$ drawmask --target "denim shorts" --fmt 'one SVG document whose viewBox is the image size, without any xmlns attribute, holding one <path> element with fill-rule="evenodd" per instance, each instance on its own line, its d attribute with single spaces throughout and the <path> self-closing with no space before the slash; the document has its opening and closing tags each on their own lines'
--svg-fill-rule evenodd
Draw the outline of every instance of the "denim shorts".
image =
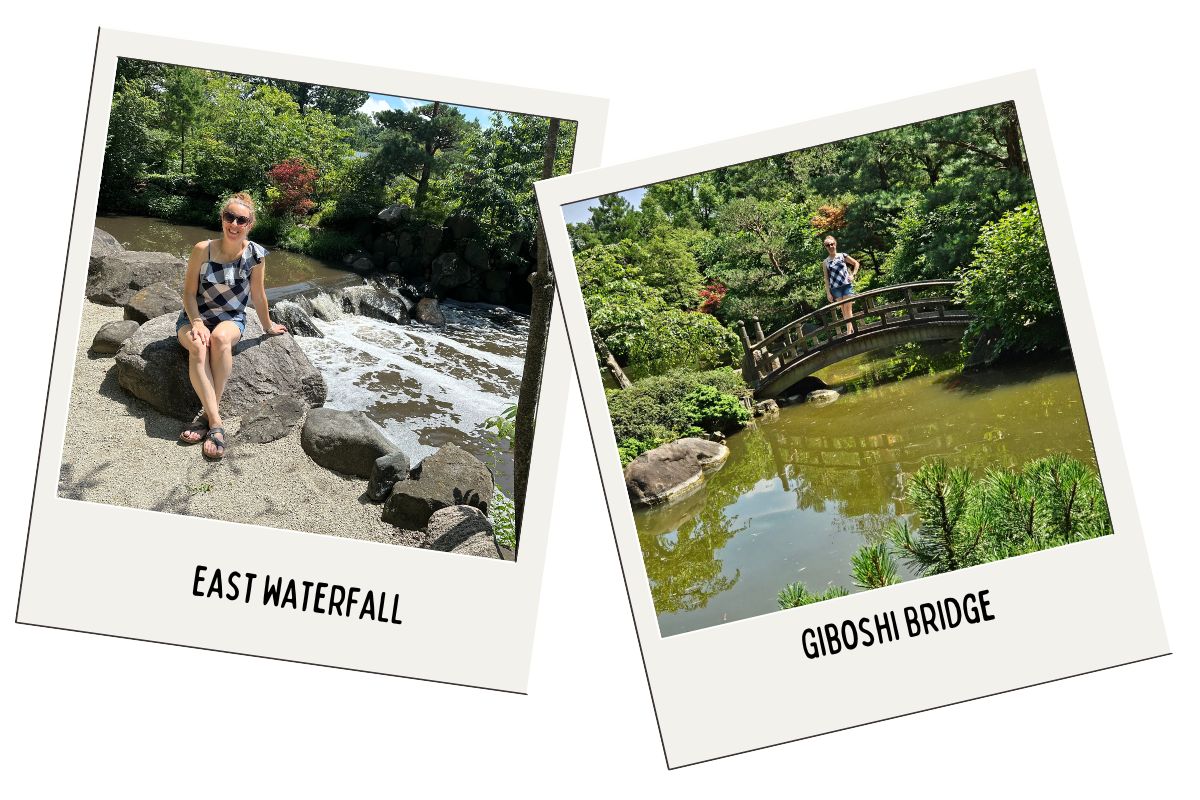
<svg viewBox="0 0 1200 800">
<path fill-rule="evenodd" d="M 185 327 L 191 324 L 185 312 L 180 312 L 176 326 L 177 333 Z M 231 320 L 237 325 L 241 334 L 244 335 L 245 329 L 245 317 Z M 218 322 L 204 321 L 210 332 L 215 328 Z"/>
<path fill-rule="evenodd" d="M 843 286 L 831 287 L 830 292 L 835 300 L 841 299 L 855 294 L 853 286 L 849 285 Z"/>
</svg>

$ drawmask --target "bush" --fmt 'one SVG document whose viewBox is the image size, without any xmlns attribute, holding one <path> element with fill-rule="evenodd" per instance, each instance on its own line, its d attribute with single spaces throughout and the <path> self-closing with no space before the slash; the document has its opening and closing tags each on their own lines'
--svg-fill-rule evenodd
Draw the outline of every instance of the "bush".
<svg viewBox="0 0 1200 800">
<path fill-rule="evenodd" d="M 967 334 L 968 340 L 985 331 L 997 331 L 999 349 L 1027 352 L 1046 346 L 1058 346 L 1067 342 L 1062 310 L 1044 232 L 1036 202 L 1029 202 L 1015 209 L 981 230 L 971 266 L 964 274 L 957 290 L 957 297 L 976 315 Z"/>
<path fill-rule="evenodd" d="M 908 483 L 906 494 L 920 521 L 914 529 L 908 523 L 893 523 L 886 532 L 891 546 L 921 575 L 937 574 L 1112 533 L 1112 525 L 1099 476 L 1094 469 L 1065 454 L 1053 454 L 1028 463 L 1021 469 L 992 469 L 979 481 L 964 468 L 951 468 L 940 458 L 923 465 Z"/>
<path fill-rule="evenodd" d="M 362 247 L 354 236 L 341 231 L 333 231 L 316 228 L 310 228 L 307 253 L 313 257 L 319 259 L 333 261 L 340 261 L 346 255 Z"/>
<path fill-rule="evenodd" d="M 750 415 L 738 398 L 747 391 L 740 374 L 729 367 L 705 372 L 676 372 L 640 380 L 628 389 L 607 391 L 607 401 L 623 466 L 642 453 L 664 443 L 689 435 L 698 435 L 710 430 L 729 432 L 738 428 Z"/>
<path fill-rule="evenodd" d="M 808 590 L 802 582 L 795 582 L 787 586 L 778 593 L 777 602 L 781 610 L 793 608 L 839 597 L 847 596 L 849 592 L 846 588 L 836 585 L 828 587 L 824 593 L 816 594 Z"/>
</svg>

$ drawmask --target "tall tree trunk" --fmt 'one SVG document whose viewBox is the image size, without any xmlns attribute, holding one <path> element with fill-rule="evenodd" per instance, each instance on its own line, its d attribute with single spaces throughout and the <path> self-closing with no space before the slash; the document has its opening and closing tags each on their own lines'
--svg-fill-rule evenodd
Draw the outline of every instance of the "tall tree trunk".
<svg viewBox="0 0 1200 800">
<path fill-rule="evenodd" d="M 593 342 L 596 351 L 603 361 L 610 374 L 618 385 L 620 389 L 626 389 L 631 388 L 632 384 L 615 358 L 611 353 L 607 346 L 594 330 L 592 331 Z"/>
<path fill-rule="evenodd" d="M 434 122 L 439 115 L 441 108 L 440 102 L 434 101 L 427 135 L 423 145 L 425 156 L 423 162 L 414 200 L 414 210 L 420 210 L 427 194 L 436 147 L 436 126 Z"/>
<path fill-rule="evenodd" d="M 539 214 L 536 229 L 536 272 L 530 275 L 532 291 L 529 335 L 518 400 L 518 407 L 514 427 L 514 492 L 516 544 L 519 549 L 538 402 L 555 289 L 543 225 Z M 553 177 L 553 173 L 560 120 L 551 117 L 545 145 L 542 179 Z"/>
</svg>

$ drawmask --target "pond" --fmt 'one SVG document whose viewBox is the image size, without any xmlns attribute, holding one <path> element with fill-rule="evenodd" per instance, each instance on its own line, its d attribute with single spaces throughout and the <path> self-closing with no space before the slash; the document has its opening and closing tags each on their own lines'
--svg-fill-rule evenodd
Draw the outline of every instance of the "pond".
<svg viewBox="0 0 1200 800">
<path fill-rule="evenodd" d="M 728 438 L 730 457 L 722 469 L 709 475 L 701 491 L 679 502 L 634 513 L 662 635 L 670 635 L 776 611 L 778 591 L 796 580 L 818 594 L 833 584 L 855 591 L 849 575 L 851 556 L 863 545 L 878 542 L 887 523 L 911 512 L 904 498 L 904 481 L 928 458 L 938 457 L 981 473 L 988 466 L 1017 465 L 1052 452 L 1065 452 L 1094 467 L 1096 461 L 1076 375 L 1069 357 L 1052 363 L 996 368 L 973 374 L 944 371 L 850 391 L 828 406 L 793 405 Z M 835 365 L 820 376 L 833 386 L 877 371 L 878 362 L 869 355 Z M 900 564 L 904 580 L 915 577 Z"/>
<path fill-rule="evenodd" d="M 218 237 L 221 231 L 190 225 L 183 225 L 152 218 L 133 216 L 101 216 L 96 219 L 96 226 L 108 232 L 130 250 L 164 252 L 179 256 L 186 261 L 196 243 Z M 347 272 L 334 263 L 328 263 L 302 254 L 269 248 L 270 252 L 265 280 L 269 290 L 305 283 L 316 286 L 337 285 L 346 281 Z"/>
</svg>

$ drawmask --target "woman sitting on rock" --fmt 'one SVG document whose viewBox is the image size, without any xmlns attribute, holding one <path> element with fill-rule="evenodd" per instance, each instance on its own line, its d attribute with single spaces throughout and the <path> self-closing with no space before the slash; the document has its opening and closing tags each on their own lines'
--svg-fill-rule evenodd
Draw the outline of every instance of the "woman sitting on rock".
<svg viewBox="0 0 1200 800">
<path fill-rule="evenodd" d="M 286 327 L 270 320 L 264 280 L 266 249 L 247 238 L 255 220 L 254 202 L 245 192 L 228 197 L 220 212 L 223 236 L 196 244 L 188 260 L 183 293 L 183 309 L 177 321 L 177 338 L 189 354 L 189 378 L 202 406 L 202 414 L 180 434 L 180 440 L 188 445 L 203 441 L 203 455 L 212 460 L 223 458 L 226 442 L 219 406 L 222 394 L 233 367 L 233 348 L 244 332 L 247 300 L 251 299 L 264 331 L 271 335 L 286 333 Z"/>
</svg>

